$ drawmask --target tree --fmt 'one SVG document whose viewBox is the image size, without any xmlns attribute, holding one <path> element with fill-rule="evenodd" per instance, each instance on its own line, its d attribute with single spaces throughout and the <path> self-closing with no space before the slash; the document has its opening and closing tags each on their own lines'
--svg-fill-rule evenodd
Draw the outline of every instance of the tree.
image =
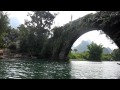
<svg viewBox="0 0 120 90">
<path fill-rule="evenodd" d="M 89 59 L 89 60 L 100 61 L 101 59 L 102 54 L 103 50 L 103 49 L 102 45 L 98 45 L 92 42 L 91 44 L 86 47 L 88 47 Z"/>
<path fill-rule="evenodd" d="M 77 49 L 74 49 L 75 54 L 77 51 Z"/>
<path fill-rule="evenodd" d="M 53 23 L 54 17 L 55 19 L 56 14 L 52 15 L 54 14 L 52 14 L 48 11 L 33 11 L 33 14 L 28 13 L 28 17 L 29 15 L 31 19 L 31 21 L 27 21 L 26 19 L 25 23 L 29 29 L 29 30 L 33 30 L 34 33 L 35 31 L 36 36 L 40 36 L 39 37 L 41 36 L 48 37 L 50 32 L 51 26 Z"/>
<path fill-rule="evenodd" d="M 12 42 L 8 47 L 9 50 L 10 48 L 10 51 L 14 53 L 16 51 L 17 51 L 16 43 L 14 42 Z"/>
<path fill-rule="evenodd" d="M 2 33 L 6 31 L 8 27 L 9 21 L 7 13 L 5 13 L 2 11 L 0 11 L 0 35 L 1 37 Z"/>
<path fill-rule="evenodd" d="M 19 51 L 22 53 L 28 53 L 28 31 L 26 27 L 24 27 L 26 26 L 22 24 L 18 27 L 19 35 L 19 42 L 20 40 L 19 47 Z"/>
<path fill-rule="evenodd" d="M 90 59 L 89 58 L 89 54 L 88 51 L 85 51 L 81 53 L 81 57 L 86 60 Z"/>
<path fill-rule="evenodd" d="M 112 53 L 112 56 L 113 60 L 118 61 L 120 61 L 120 49 L 114 49 Z"/>
<path fill-rule="evenodd" d="M 32 13 L 28 13 L 28 17 L 29 15 L 31 19 L 31 21 L 26 20 L 25 22 L 25 26 L 23 26 L 23 25 L 19 27 L 19 30 L 21 34 L 20 37 L 21 35 L 20 42 L 20 46 L 22 50 L 24 48 L 27 47 L 26 49 L 27 49 L 26 51 L 31 54 L 36 56 L 40 55 L 41 52 L 46 44 L 46 42 L 47 42 L 51 32 L 50 30 L 51 28 L 52 23 L 53 25 L 53 21 L 56 15 L 54 13 L 54 15 L 52 14 L 48 11 L 33 11 L 33 15 Z"/>
<path fill-rule="evenodd" d="M 15 46 L 15 44 L 19 39 L 19 34 L 18 30 L 11 27 L 8 27 L 7 31 L 2 34 L 2 43 L 4 46 L 6 48 L 10 46 L 14 43 Z"/>
<path fill-rule="evenodd" d="M 105 60 L 110 61 L 112 59 L 112 55 L 110 54 L 102 54 L 102 60 Z"/>
<path fill-rule="evenodd" d="M 9 21 L 7 13 L 5 13 L 2 11 L 0 11 L 0 47 L 4 47 L 3 38 L 4 35 L 2 34 L 5 33 L 7 31 L 8 27 Z"/>
</svg>

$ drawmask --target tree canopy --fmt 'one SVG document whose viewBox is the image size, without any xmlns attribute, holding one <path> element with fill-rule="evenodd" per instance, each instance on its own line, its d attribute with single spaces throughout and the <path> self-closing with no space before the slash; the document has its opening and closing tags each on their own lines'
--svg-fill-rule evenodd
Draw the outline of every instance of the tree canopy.
<svg viewBox="0 0 120 90">
<path fill-rule="evenodd" d="M 9 19 L 7 13 L 5 13 L 2 11 L 0 11 L 0 37 L 1 35 L 1 34 L 7 30 L 9 22 Z"/>
<path fill-rule="evenodd" d="M 112 53 L 113 60 L 118 61 L 120 61 L 120 49 L 114 49 Z"/>
<path fill-rule="evenodd" d="M 92 42 L 89 46 L 88 44 L 88 50 L 89 56 L 89 60 L 98 61 L 102 60 L 101 59 L 102 54 L 103 50 L 103 49 L 102 45 L 97 45 L 97 44 Z"/>
<path fill-rule="evenodd" d="M 5 13 L 2 11 L 0 11 L 0 48 L 3 47 L 4 47 L 3 38 L 5 32 L 7 32 L 9 23 L 9 19 L 7 13 Z"/>
<path fill-rule="evenodd" d="M 54 19 L 56 15 L 51 14 L 49 11 L 33 11 L 33 13 L 28 13 L 28 15 L 31 19 L 31 21 L 26 20 L 25 23 L 25 25 L 22 25 L 18 27 L 18 28 L 20 32 L 20 51 L 25 52 L 27 52 L 31 54 L 32 55 L 37 55 L 35 56 L 41 55 L 41 51 L 44 51 L 41 49 L 43 49 L 46 44 L 46 43 L 48 40 L 51 32 L 50 29 L 51 31 L 51 26 L 53 23 Z"/>
</svg>

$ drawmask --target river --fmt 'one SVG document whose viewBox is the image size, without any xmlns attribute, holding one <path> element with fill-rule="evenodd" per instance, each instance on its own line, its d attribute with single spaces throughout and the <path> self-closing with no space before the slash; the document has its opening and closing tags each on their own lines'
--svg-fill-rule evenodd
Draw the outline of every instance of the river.
<svg viewBox="0 0 120 90">
<path fill-rule="evenodd" d="M 112 61 L 95 62 L 87 61 L 79 61 L 61 62 L 52 61 L 38 60 L 28 60 L 12 59 L 4 60 L 6 59 L 1 59 L 0 62 L 0 79 L 120 79 L 120 65 L 116 64 L 119 63 L 120 63 L 120 62 Z"/>
</svg>

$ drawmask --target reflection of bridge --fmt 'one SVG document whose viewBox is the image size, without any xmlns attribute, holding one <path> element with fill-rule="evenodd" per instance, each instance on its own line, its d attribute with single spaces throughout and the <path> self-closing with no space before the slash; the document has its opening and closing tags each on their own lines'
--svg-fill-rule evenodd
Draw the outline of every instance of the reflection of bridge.
<svg viewBox="0 0 120 90">
<path fill-rule="evenodd" d="M 118 11 L 114 12 L 106 11 L 100 11 L 102 12 L 98 12 L 94 14 L 89 14 L 83 17 L 73 21 L 61 27 L 56 28 L 52 29 L 54 30 L 54 34 L 52 42 L 54 44 L 53 47 L 52 54 L 51 58 L 53 59 L 66 60 L 69 52 L 74 42 L 82 35 L 87 32 L 94 30 L 101 30 L 105 33 L 115 42 L 118 47 L 120 47 L 120 12 Z"/>
</svg>

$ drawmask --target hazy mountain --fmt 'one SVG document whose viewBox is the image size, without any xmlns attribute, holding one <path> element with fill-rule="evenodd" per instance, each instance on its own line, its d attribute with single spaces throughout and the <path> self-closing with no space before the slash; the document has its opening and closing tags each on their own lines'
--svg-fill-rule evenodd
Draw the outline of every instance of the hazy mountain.
<svg viewBox="0 0 120 90">
<path fill-rule="evenodd" d="M 86 41 L 83 40 L 77 47 L 75 47 L 73 48 L 79 50 L 77 52 L 81 53 L 85 51 L 87 51 L 87 45 L 91 44 L 91 41 L 90 40 Z"/>
<path fill-rule="evenodd" d="M 90 40 L 84 41 L 84 40 L 76 47 L 73 48 L 78 50 L 76 51 L 79 53 L 83 53 L 81 52 L 87 51 L 87 46 L 92 43 Z M 103 49 L 103 53 L 105 54 L 109 54 L 113 51 L 108 47 L 106 48 L 105 46 Z"/>
<path fill-rule="evenodd" d="M 106 54 L 110 54 L 112 51 L 109 47 L 105 48 L 104 46 L 103 51 L 103 53 Z"/>
<path fill-rule="evenodd" d="M 111 54 L 113 50 L 108 47 L 107 49 L 108 49 Z"/>
</svg>

